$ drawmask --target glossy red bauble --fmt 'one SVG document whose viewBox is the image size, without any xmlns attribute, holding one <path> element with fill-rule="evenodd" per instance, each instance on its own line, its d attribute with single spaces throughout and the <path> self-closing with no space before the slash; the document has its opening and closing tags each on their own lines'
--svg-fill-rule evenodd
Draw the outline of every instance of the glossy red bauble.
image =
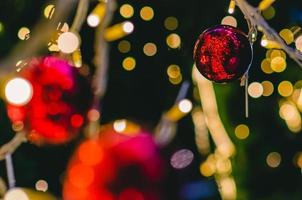
<svg viewBox="0 0 302 200">
<path fill-rule="evenodd" d="M 30 60 L 26 66 L 25 65 L 18 75 L 28 81 L 32 87 L 32 99 L 26 104 L 21 106 L 9 104 L 7 105 L 8 115 L 13 123 L 23 123 L 27 133 L 28 139 L 32 142 L 38 144 L 59 144 L 64 143 L 76 136 L 85 121 L 84 117 L 91 104 L 92 92 L 90 85 L 87 79 L 79 73 L 78 69 L 72 66 L 65 60 L 52 56 L 37 58 Z"/>
<path fill-rule="evenodd" d="M 114 130 L 114 124 L 104 125 L 97 138 L 87 140 L 80 144 L 72 158 L 68 166 L 63 188 L 63 199 L 66 200 L 153 200 L 160 200 L 159 184 L 162 179 L 162 162 L 155 144 L 150 134 L 144 131 L 137 126 L 128 121 L 124 130 L 122 126 Z"/>
<path fill-rule="evenodd" d="M 221 83 L 228 82 L 239 79 L 241 77 L 247 72 L 252 61 L 253 54 L 251 45 L 246 35 L 246 34 L 234 27 L 225 25 L 219 25 L 208 29 L 201 34 L 198 39 L 195 45 L 194 52 L 194 58 L 197 68 L 202 75 L 208 79 L 215 82 Z"/>
</svg>

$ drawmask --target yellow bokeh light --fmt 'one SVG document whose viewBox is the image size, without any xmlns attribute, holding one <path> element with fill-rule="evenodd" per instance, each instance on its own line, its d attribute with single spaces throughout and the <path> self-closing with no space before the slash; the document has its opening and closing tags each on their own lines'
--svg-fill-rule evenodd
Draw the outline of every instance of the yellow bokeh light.
<svg viewBox="0 0 302 200">
<path fill-rule="evenodd" d="M 44 14 L 45 18 L 51 19 L 55 11 L 55 6 L 52 4 L 48 5 L 47 5 L 44 10 Z"/>
<path fill-rule="evenodd" d="M 58 48 L 64 53 L 71 53 L 75 51 L 79 48 L 80 42 L 79 36 L 76 34 L 72 32 L 65 32 L 60 35 L 58 39 Z"/>
<path fill-rule="evenodd" d="M 294 40 L 294 35 L 291 30 L 287 29 L 282 29 L 279 33 L 279 34 L 284 40 L 287 44 L 291 44 Z"/>
<path fill-rule="evenodd" d="M 207 161 L 203 163 L 200 166 L 200 172 L 203 176 L 208 177 L 212 176 L 212 174 L 213 176 L 216 170 L 215 165 L 216 164 Z"/>
<path fill-rule="evenodd" d="M 18 34 L 18 38 L 22 40 L 26 40 L 29 39 L 30 35 L 30 31 L 29 28 L 25 27 L 23 27 L 19 29 Z"/>
<path fill-rule="evenodd" d="M 228 12 L 229 14 L 233 14 L 235 10 L 235 6 L 236 6 L 235 0 L 230 0 L 229 9 L 228 7 Z"/>
<path fill-rule="evenodd" d="M 177 29 L 178 27 L 178 22 L 177 18 L 170 16 L 172 17 L 167 17 L 164 22 L 164 25 L 166 29 L 172 31 Z"/>
<path fill-rule="evenodd" d="M 112 41 L 117 40 L 128 35 L 134 31 L 134 27 L 133 23 L 129 21 L 124 21 L 126 22 L 119 23 L 107 28 L 104 33 L 104 38 L 108 41 Z"/>
<path fill-rule="evenodd" d="M 296 165 L 300 168 L 302 168 L 302 153 L 300 152 L 298 152 L 295 156 L 294 161 Z"/>
<path fill-rule="evenodd" d="M 28 103 L 31 100 L 33 92 L 32 86 L 30 82 L 25 79 L 21 78 L 16 78 L 12 79 L 6 84 L 5 89 L 5 96 L 7 101 L 12 104 L 17 105 L 24 105 Z"/>
<path fill-rule="evenodd" d="M 129 4 L 125 4 L 121 6 L 119 12 L 120 10 L 120 15 L 125 18 L 130 18 L 134 15 L 134 11 L 133 6 L 132 6 Z"/>
<path fill-rule="evenodd" d="M 166 38 L 166 42 L 169 47 L 175 49 L 180 47 L 181 41 L 180 36 L 177 34 L 173 33 L 171 34 Z"/>
<path fill-rule="evenodd" d="M 301 89 L 302 87 L 302 80 L 298 80 L 300 81 L 297 81 L 294 85 L 295 88 Z"/>
<path fill-rule="evenodd" d="M 263 87 L 263 96 L 269 96 L 273 94 L 274 90 L 274 85 L 269 81 L 264 81 L 261 83 Z"/>
<path fill-rule="evenodd" d="M 271 57 L 270 56 L 273 50 L 274 49 L 268 49 L 266 52 L 266 58 L 270 59 Z"/>
<path fill-rule="evenodd" d="M 167 73 L 170 78 L 174 78 L 174 79 L 180 76 L 181 74 L 180 67 L 177 65 L 174 64 L 170 65 L 167 69 Z"/>
<path fill-rule="evenodd" d="M 281 118 L 287 121 L 294 119 L 296 114 L 296 107 L 292 104 L 288 102 L 283 104 L 282 104 L 281 108 L 280 106 L 279 114 Z"/>
<path fill-rule="evenodd" d="M 80 68 L 82 67 L 82 55 L 80 49 L 78 49 L 72 53 L 72 59 L 75 67 Z"/>
<path fill-rule="evenodd" d="M 216 169 L 218 173 L 223 174 L 228 174 L 232 171 L 232 167 L 231 163 L 229 159 L 217 159 L 216 162 Z"/>
<path fill-rule="evenodd" d="M 1 21 L 0 23 L 0 32 L 1 34 L 4 30 L 4 25 Z"/>
<path fill-rule="evenodd" d="M 269 74 L 273 73 L 273 70 L 271 68 L 271 64 L 270 59 L 267 58 L 265 59 L 261 62 L 261 68 L 264 73 Z"/>
<path fill-rule="evenodd" d="M 302 127 L 302 121 L 301 116 L 297 107 L 295 103 L 291 101 L 285 101 L 284 103 L 283 101 L 280 107 L 279 114 L 282 119 L 284 119 L 290 131 L 294 133 L 298 133 L 301 131 Z"/>
<path fill-rule="evenodd" d="M 235 129 L 235 134 L 237 138 L 242 140 L 247 138 L 249 136 L 250 130 L 249 132 L 249 127 L 243 124 L 238 125 Z"/>
<path fill-rule="evenodd" d="M 177 78 L 173 78 L 169 77 L 169 82 L 174 85 L 177 85 L 181 83 L 182 81 L 182 74 L 180 74 Z"/>
<path fill-rule="evenodd" d="M 157 52 L 157 46 L 153 43 L 146 43 L 143 48 L 144 54 L 148 56 L 154 56 Z"/>
<path fill-rule="evenodd" d="M 285 70 L 287 65 L 285 59 L 282 57 L 280 56 L 276 56 L 278 57 L 274 57 L 271 61 L 271 69 L 274 71 L 278 73 L 283 72 Z"/>
<path fill-rule="evenodd" d="M 281 47 L 279 43 L 275 41 L 271 40 L 269 40 L 264 34 L 261 39 L 261 46 L 262 46 L 268 49 L 275 49 L 273 48 L 277 49 L 281 49 Z"/>
<path fill-rule="evenodd" d="M 126 40 L 123 40 L 119 42 L 118 47 L 119 51 L 122 53 L 127 53 L 131 50 L 131 46 L 130 42 Z"/>
<path fill-rule="evenodd" d="M 273 19 L 276 13 L 275 8 L 272 6 L 269 7 L 262 12 L 263 17 L 268 20 L 272 19 L 272 17 Z"/>
<path fill-rule="evenodd" d="M 288 81 L 282 81 L 278 86 L 278 91 L 280 95 L 284 97 L 289 97 L 293 92 L 293 88 L 294 90 L 292 83 Z"/>
<path fill-rule="evenodd" d="M 154 12 L 153 8 L 149 7 L 150 6 L 147 6 L 143 7 L 140 11 L 140 15 L 143 20 L 148 21 L 152 20 L 154 16 Z"/>
<path fill-rule="evenodd" d="M 268 54 L 269 58 L 272 59 L 276 58 L 277 57 L 281 57 L 285 59 L 286 59 L 286 54 L 281 50 L 273 49 L 275 50 L 270 50 Z"/>
<path fill-rule="evenodd" d="M 272 152 L 268 154 L 266 159 L 267 165 L 273 168 L 275 168 L 279 166 L 281 162 L 281 155 L 279 153 L 275 152 Z"/>
<path fill-rule="evenodd" d="M 250 96 L 254 98 L 258 98 L 262 96 L 263 92 L 263 88 L 262 84 L 261 84 L 257 82 L 255 82 L 251 83 L 248 87 L 248 92 Z"/>
<path fill-rule="evenodd" d="M 232 27 L 237 27 L 237 22 L 236 18 L 235 18 L 232 16 L 227 16 L 223 18 L 221 22 L 221 24 L 225 25 L 234 26 Z"/>
<path fill-rule="evenodd" d="M 134 69 L 136 65 L 136 60 L 132 57 L 128 57 L 124 59 L 122 64 L 124 69 L 128 71 L 130 71 Z"/>
</svg>

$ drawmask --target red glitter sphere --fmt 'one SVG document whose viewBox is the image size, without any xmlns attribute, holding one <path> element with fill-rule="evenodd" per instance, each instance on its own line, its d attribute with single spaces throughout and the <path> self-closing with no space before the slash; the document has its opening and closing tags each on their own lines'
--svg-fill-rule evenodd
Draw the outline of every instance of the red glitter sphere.
<svg viewBox="0 0 302 200">
<path fill-rule="evenodd" d="M 23 123 L 28 135 L 28 139 L 32 142 L 38 144 L 48 143 L 49 144 L 60 144 L 68 141 L 77 135 L 84 122 L 84 117 L 91 104 L 92 96 L 92 91 L 89 82 L 85 77 L 81 75 L 77 69 L 69 64 L 68 61 L 52 56 L 40 58 L 35 58 L 29 61 L 27 65 L 17 74 L 28 81 L 32 87 L 32 97 L 28 103 L 24 105 L 7 104 L 8 115 L 13 123 Z"/>
<path fill-rule="evenodd" d="M 142 129 L 137 125 L 126 120 L 124 126 L 117 127 L 113 124 L 103 126 L 97 138 L 89 139 L 82 142 L 76 150 L 74 155 L 69 163 L 63 187 L 63 199 L 66 200 L 158 200 L 162 199 L 160 195 L 160 182 L 163 174 L 162 169 L 163 164 L 156 145 L 151 135 Z"/>
<path fill-rule="evenodd" d="M 234 27 L 226 25 L 220 25 L 213 27 L 206 30 L 200 35 L 195 45 L 194 52 L 194 58 L 197 68 L 202 75 L 208 79 L 212 81 L 220 83 L 232 81 L 238 79 L 243 76 L 245 72 L 247 72 L 252 61 L 253 54 L 251 45 L 246 35 L 246 34 Z"/>
</svg>

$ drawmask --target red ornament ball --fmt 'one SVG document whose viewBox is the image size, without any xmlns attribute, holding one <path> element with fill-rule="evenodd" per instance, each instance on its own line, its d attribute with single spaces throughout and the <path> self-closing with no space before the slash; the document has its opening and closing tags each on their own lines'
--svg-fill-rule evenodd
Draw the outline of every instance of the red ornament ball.
<svg viewBox="0 0 302 200">
<path fill-rule="evenodd" d="M 162 169 L 163 164 L 156 145 L 151 135 L 147 132 L 143 130 L 137 125 L 128 121 L 125 121 L 120 124 L 111 124 L 103 126 L 97 138 L 89 139 L 81 143 L 75 152 L 68 166 L 63 187 L 63 199 L 66 200 L 160 200 L 160 183 L 163 174 Z"/>
<path fill-rule="evenodd" d="M 194 58 L 197 68 L 202 75 L 208 79 L 215 82 L 219 83 L 228 82 L 241 78 L 248 69 L 252 61 L 253 54 L 251 45 L 245 33 L 238 29 L 234 27 L 226 25 L 220 25 L 213 27 L 206 30 L 200 35 L 195 45 L 194 52 Z"/>
<path fill-rule="evenodd" d="M 18 74 L 21 78 L 25 79 L 32 85 L 32 97 L 28 103 L 24 105 L 20 105 L 8 104 L 7 107 L 9 117 L 14 124 L 23 123 L 25 129 L 28 133 L 28 139 L 32 142 L 38 144 L 48 143 L 49 144 L 60 144 L 68 141 L 77 135 L 84 122 L 84 117 L 90 106 L 92 99 L 92 92 L 90 84 L 86 77 L 82 76 L 77 69 L 69 64 L 68 61 L 52 56 L 36 58 L 29 61 Z"/>
</svg>

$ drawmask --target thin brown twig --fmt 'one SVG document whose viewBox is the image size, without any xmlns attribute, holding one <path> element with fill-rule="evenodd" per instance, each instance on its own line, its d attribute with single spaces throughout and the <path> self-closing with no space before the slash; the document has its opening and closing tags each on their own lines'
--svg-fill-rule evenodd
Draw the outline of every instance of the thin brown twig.
<svg viewBox="0 0 302 200">
<path fill-rule="evenodd" d="M 27 141 L 25 132 L 18 132 L 20 133 L 16 133 L 16 135 L 7 143 L 1 146 L 0 151 L 0 160 L 4 160 L 6 155 L 14 153 L 16 150 L 22 143 Z"/>
<path fill-rule="evenodd" d="M 286 53 L 301 67 L 302 67 L 302 54 L 297 50 L 288 46 L 275 30 L 269 26 L 269 25 L 266 21 L 262 16 L 258 9 L 252 6 L 245 0 L 235 0 L 236 4 L 245 16 L 246 19 L 250 21 L 252 26 L 257 27 L 258 27 L 259 30 L 263 32 L 266 37 L 270 40 L 277 42 Z"/>
<path fill-rule="evenodd" d="M 9 73 L 15 71 L 15 66 L 18 61 L 24 59 L 29 58 L 37 54 L 38 51 L 44 46 L 45 46 L 50 39 L 53 33 L 56 29 L 57 24 L 61 21 L 65 19 L 68 15 L 73 5 L 77 1 L 71 0 L 65 0 L 63 1 L 57 0 L 55 5 L 56 9 L 53 19 L 46 22 L 46 19 L 41 19 L 39 23 L 35 26 L 33 30 L 31 39 L 26 42 L 23 41 L 17 44 L 10 54 L 10 55 L 0 62 L 0 79 L 4 77 Z"/>
<path fill-rule="evenodd" d="M 79 0 L 75 17 L 74 18 L 73 22 L 70 29 L 71 31 L 78 32 L 80 31 L 82 26 L 86 19 L 87 14 L 89 5 L 89 0 Z"/>
<path fill-rule="evenodd" d="M 108 0 L 106 4 L 106 12 L 104 18 L 100 24 L 97 28 L 95 36 L 95 48 L 94 46 L 95 52 L 94 63 L 96 67 L 96 72 L 94 76 L 93 83 L 93 87 L 95 91 L 95 104 L 98 108 L 98 104 L 101 99 L 105 93 L 106 92 L 108 77 L 109 55 L 109 46 L 107 42 L 104 37 L 104 34 L 105 30 L 110 24 L 112 20 L 115 8 L 116 8 L 116 1 L 114 0 Z"/>
</svg>

